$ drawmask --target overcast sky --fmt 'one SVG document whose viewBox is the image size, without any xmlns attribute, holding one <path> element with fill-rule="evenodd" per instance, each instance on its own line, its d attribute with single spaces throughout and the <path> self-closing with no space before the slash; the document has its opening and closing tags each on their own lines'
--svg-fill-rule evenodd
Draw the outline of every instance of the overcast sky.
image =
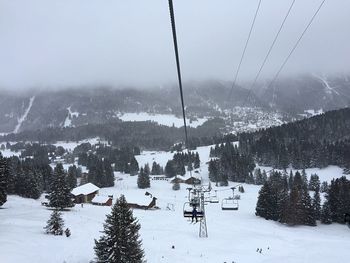
<svg viewBox="0 0 350 263">
<path fill-rule="evenodd" d="M 0 87 L 7 88 L 79 86 L 84 85 L 132 85 L 145 86 L 172 83 L 176 81 L 175 63 L 167 0 L 0 0 Z M 174 4 L 183 77 L 185 81 L 211 79 L 232 80 L 238 64 L 258 1 L 259 0 L 174 0 Z M 321 73 L 349 73 L 350 59 L 350 0 L 327 0 L 325 4 L 283 72 L 288 75 L 302 72 Z M 287 11 L 292 0 L 263 0 L 242 67 L 237 82 L 253 79 Z M 297 0 L 294 8 L 263 72 L 264 77 L 269 77 L 278 69 L 322 0 Z"/>
</svg>

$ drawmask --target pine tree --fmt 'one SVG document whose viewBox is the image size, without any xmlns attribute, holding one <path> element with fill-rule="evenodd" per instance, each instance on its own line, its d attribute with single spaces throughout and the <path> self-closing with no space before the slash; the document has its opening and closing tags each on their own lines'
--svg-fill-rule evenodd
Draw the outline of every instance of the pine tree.
<svg viewBox="0 0 350 263">
<path fill-rule="evenodd" d="M 200 168 L 200 160 L 198 152 L 196 152 L 194 163 L 194 168 L 196 169 Z"/>
<path fill-rule="evenodd" d="M 103 166 L 105 181 L 105 185 L 104 183 L 103 187 L 110 187 L 114 186 L 115 182 L 114 184 L 115 179 L 113 170 L 111 164 L 108 160 L 104 160 L 103 162 Z"/>
<path fill-rule="evenodd" d="M 190 163 L 189 161 L 187 169 L 188 171 L 192 171 L 193 170 L 193 166 L 191 161 Z"/>
<path fill-rule="evenodd" d="M 271 210 L 274 205 L 274 201 L 273 201 L 271 188 L 269 183 L 265 182 L 263 186 L 261 188 L 259 192 L 258 199 L 256 207 L 256 216 L 259 216 L 264 218 L 268 220 L 273 218 L 273 214 L 272 216 Z"/>
<path fill-rule="evenodd" d="M 55 209 L 52 213 L 49 220 L 48 219 L 47 224 L 45 228 L 47 234 L 60 235 L 64 234 L 63 233 L 64 222 L 61 216 L 62 216 L 58 209 Z"/>
<path fill-rule="evenodd" d="M 130 161 L 129 171 L 131 176 L 133 176 L 137 174 L 139 170 L 139 166 L 137 161 L 135 157 L 133 156 Z"/>
<path fill-rule="evenodd" d="M 146 165 L 145 163 L 144 169 L 144 173 L 149 176 L 150 174 L 150 168 L 148 162 Z"/>
<path fill-rule="evenodd" d="M 317 174 L 312 174 L 310 177 L 309 186 L 308 184 L 308 189 L 311 191 L 316 191 L 317 188 L 320 189 L 320 182 L 319 178 Z"/>
<path fill-rule="evenodd" d="M 312 202 L 312 204 L 314 211 L 315 218 L 316 220 L 320 220 L 321 218 L 321 201 L 319 188 L 316 188 L 314 194 Z"/>
<path fill-rule="evenodd" d="M 162 174 L 160 172 L 160 165 L 158 164 L 154 161 L 152 165 L 151 174 L 154 175 L 158 175 Z"/>
<path fill-rule="evenodd" d="M 7 176 L 6 174 L 7 166 L 5 158 L 2 157 L 1 152 L 0 154 L 0 206 L 2 206 L 7 200 Z"/>
<path fill-rule="evenodd" d="M 144 252 L 141 246 L 142 244 L 139 238 L 139 233 L 140 225 L 137 220 L 133 216 L 132 210 L 129 208 L 124 196 L 122 195 L 117 200 L 115 204 L 112 208 L 111 214 L 108 215 L 104 224 L 103 236 L 101 236 L 99 240 L 95 240 L 95 246 L 94 248 L 98 263 L 106 262 L 111 263 L 140 263 L 144 262 Z"/>
<path fill-rule="evenodd" d="M 145 172 L 143 168 L 142 169 L 141 167 L 140 172 L 138 176 L 137 182 L 138 188 L 142 189 L 149 188 L 150 186 L 150 179 L 148 174 L 146 173 Z"/>
<path fill-rule="evenodd" d="M 50 188 L 51 190 L 49 194 L 49 206 L 52 207 L 64 209 L 65 208 L 73 206 L 73 203 L 71 197 L 70 189 L 66 181 L 66 175 L 64 170 L 62 164 L 57 164 L 54 170 L 54 173 L 52 181 Z"/>
<path fill-rule="evenodd" d="M 324 224 L 331 224 L 332 222 L 332 217 L 330 208 L 329 203 L 328 201 L 325 201 L 322 207 L 321 214 L 321 222 Z"/>
<path fill-rule="evenodd" d="M 165 173 L 166 177 L 172 177 L 176 176 L 176 170 L 175 172 L 174 162 L 173 160 L 169 160 L 166 165 L 165 168 Z"/>
<path fill-rule="evenodd" d="M 42 190 L 41 192 L 41 187 L 39 181 L 39 179 L 41 175 L 37 172 L 33 171 L 35 172 L 29 170 L 26 174 L 25 187 L 26 190 L 22 196 L 30 198 L 37 199 L 41 196 Z"/>
<path fill-rule="evenodd" d="M 320 190 L 321 193 L 325 193 L 328 192 L 329 186 L 328 187 L 328 182 L 327 181 L 323 181 L 321 185 Z"/>
<path fill-rule="evenodd" d="M 77 169 L 75 165 L 71 166 L 68 169 L 67 182 L 70 188 L 71 189 L 75 188 L 77 185 Z"/>
</svg>

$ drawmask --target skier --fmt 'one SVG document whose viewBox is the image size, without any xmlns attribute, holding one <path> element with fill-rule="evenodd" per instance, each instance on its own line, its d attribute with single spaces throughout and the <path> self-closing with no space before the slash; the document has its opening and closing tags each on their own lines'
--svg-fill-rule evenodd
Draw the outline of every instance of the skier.
<svg viewBox="0 0 350 263">
<path fill-rule="evenodd" d="M 192 215 L 192 222 L 193 224 L 195 218 L 197 224 L 198 220 L 197 215 L 197 210 L 195 205 L 193 208 Z"/>
</svg>

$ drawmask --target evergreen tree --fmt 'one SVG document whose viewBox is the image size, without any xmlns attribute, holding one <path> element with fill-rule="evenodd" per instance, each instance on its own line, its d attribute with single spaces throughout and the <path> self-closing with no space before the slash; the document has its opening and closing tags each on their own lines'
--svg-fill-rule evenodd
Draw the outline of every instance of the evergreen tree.
<svg viewBox="0 0 350 263">
<path fill-rule="evenodd" d="M 261 188 L 259 192 L 258 199 L 256 207 L 256 216 L 259 216 L 264 218 L 268 220 L 273 218 L 273 216 L 271 212 L 273 205 L 274 207 L 274 202 L 272 196 L 272 191 L 269 183 L 265 182 L 263 186 Z"/>
<path fill-rule="evenodd" d="M 321 193 L 325 193 L 328 192 L 328 187 L 329 189 L 328 184 L 328 182 L 327 181 L 323 181 L 321 185 L 320 190 Z"/>
<path fill-rule="evenodd" d="M 0 206 L 2 206 L 7 200 L 7 176 L 6 174 L 7 166 L 5 158 L 2 157 L 1 152 L 0 154 Z"/>
<path fill-rule="evenodd" d="M 47 224 L 45 228 L 47 234 L 60 235 L 64 234 L 63 233 L 64 222 L 61 216 L 62 216 L 58 209 L 55 209 L 52 213 L 49 220 L 48 219 Z"/>
<path fill-rule="evenodd" d="M 218 185 L 219 179 L 218 162 L 212 159 L 209 162 L 208 168 L 209 174 L 209 178 L 211 182 L 215 182 L 217 187 Z"/>
<path fill-rule="evenodd" d="M 115 181 L 114 174 L 111 163 L 107 160 L 104 160 L 103 162 L 103 166 L 105 181 L 105 185 L 104 183 L 103 187 L 110 187 L 114 186 L 115 183 L 113 182 Z"/>
<path fill-rule="evenodd" d="M 150 168 L 148 162 L 146 165 L 145 163 L 144 169 L 144 173 L 149 176 L 150 174 Z"/>
<path fill-rule="evenodd" d="M 148 174 L 146 173 L 145 172 L 143 168 L 142 169 L 141 167 L 140 172 L 138 176 L 137 182 L 138 188 L 142 189 L 149 188 L 150 186 L 150 179 Z"/>
<path fill-rule="evenodd" d="M 136 175 L 137 174 L 139 170 L 139 166 L 137 161 L 135 157 L 133 156 L 131 159 L 129 169 L 131 177 L 132 176 Z"/>
<path fill-rule="evenodd" d="M 175 172 L 174 162 L 173 160 L 169 160 L 166 165 L 165 168 L 165 173 L 166 177 L 172 177 L 176 176 L 176 170 Z"/>
<path fill-rule="evenodd" d="M 311 191 L 316 191 L 316 189 L 320 190 L 320 182 L 319 178 L 317 174 L 312 174 L 310 177 L 310 179 L 308 189 Z"/>
<path fill-rule="evenodd" d="M 322 207 L 321 214 L 321 222 L 324 224 L 330 224 L 332 223 L 332 219 L 330 207 L 328 201 L 325 201 Z"/>
<path fill-rule="evenodd" d="M 40 179 L 40 175 L 39 173 L 34 171 L 28 170 L 26 174 L 25 181 L 25 191 L 22 196 L 29 198 L 38 199 L 41 195 L 41 189 L 39 181 Z"/>
<path fill-rule="evenodd" d="M 151 174 L 154 175 L 160 175 L 161 173 L 160 165 L 158 164 L 154 161 L 152 165 Z"/>
<path fill-rule="evenodd" d="M 131 209 L 129 208 L 124 196 L 122 195 L 117 200 L 115 204 L 112 208 L 111 214 L 108 215 L 104 224 L 103 236 L 99 240 L 95 240 L 95 246 L 94 248 L 98 263 L 106 262 L 113 263 L 140 263 L 144 262 L 144 252 L 141 247 L 142 243 L 139 239 L 139 233 L 140 225 L 134 217 Z"/>
<path fill-rule="evenodd" d="M 189 162 L 187 168 L 188 171 L 192 171 L 193 169 L 193 167 L 192 162 Z"/>
<path fill-rule="evenodd" d="M 76 187 L 77 185 L 77 169 L 75 165 L 71 166 L 68 169 L 67 182 L 70 189 L 72 189 Z"/>
<path fill-rule="evenodd" d="M 321 202 L 320 193 L 320 189 L 319 187 L 315 189 L 314 195 L 313 197 L 312 204 L 314 211 L 316 221 L 321 219 Z"/>
<path fill-rule="evenodd" d="M 182 175 L 183 177 L 186 173 L 186 172 L 184 164 L 181 164 L 179 168 L 178 174 Z"/>
<path fill-rule="evenodd" d="M 265 181 L 261 172 L 260 168 L 256 169 L 254 171 L 254 180 L 256 185 L 262 185 L 264 184 L 266 180 Z"/>
<path fill-rule="evenodd" d="M 196 152 L 194 163 L 194 168 L 196 169 L 200 168 L 200 160 L 198 152 Z"/>
<path fill-rule="evenodd" d="M 57 164 L 54 170 L 54 173 L 52 181 L 50 188 L 51 190 L 49 194 L 49 206 L 62 209 L 73 206 L 73 203 L 71 197 L 70 189 L 66 181 L 66 175 L 64 170 L 62 164 Z"/>
</svg>

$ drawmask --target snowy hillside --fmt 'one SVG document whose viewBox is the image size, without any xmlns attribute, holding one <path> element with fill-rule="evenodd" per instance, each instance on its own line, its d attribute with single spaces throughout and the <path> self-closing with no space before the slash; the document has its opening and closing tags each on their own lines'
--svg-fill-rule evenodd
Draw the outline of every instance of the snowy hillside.
<svg viewBox="0 0 350 263">
<path fill-rule="evenodd" d="M 200 262 L 234 262 L 238 263 L 251 262 L 332 262 L 343 261 L 350 256 L 350 231 L 346 226 L 337 224 L 327 225 L 290 227 L 271 221 L 266 220 L 255 216 L 255 207 L 260 186 L 244 185 L 245 193 L 242 194 L 238 211 L 222 211 L 220 204 L 207 204 L 206 211 L 209 238 L 198 238 L 199 224 L 191 224 L 187 219 L 183 218 L 183 205 L 187 200 L 187 185 L 181 185 L 180 191 L 172 191 L 169 181 L 151 181 L 151 188 L 146 190 L 158 198 L 157 204 L 161 209 L 152 211 L 134 210 L 134 214 L 138 219 L 141 225 L 141 233 L 147 261 L 151 263 L 164 262 L 170 263 L 183 262 L 195 263 Z M 99 239 L 106 214 L 110 212 L 110 207 L 103 207 L 86 204 L 82 207 L 77 205 L 71 211 L 62 213 L 66 226 L 70 228 L 72 233 L 71 237 L 45 235 L 43 229 L 51 211 L 41 205 L 41 200 L 24 199 L 17 196 L 8 196 L 8 200 L 0 210 L 0 262 L 13 263 L 21 262 L 86 263 L 94 259 L 94 239 Z M 126 174 L 114 173 L 117 179 L 114 187 L 101 189 L 100 196 L 112 195 L 116 197 L 123 193 L 129 202 L 147 204 L 151 201 L 145 194 L 145 190 L 137 189 L 136 176 L 132 177 Z M 136 157 L 140 166 L 155 161 L 164 166 L 173 154 L 166 152 L 144 152 Z M 330 167 L 321 170 L 317 169 L 307 170 L 308 175 L 314 172 L 318 173 L 321 181 L 330 180 L 334 177 L 340 177 L 342 170 L 336 167 Z M 201 162 L 200 175 L 206 185 L 208 181 L 207 162 L 209 158 L 209 147 L 199 147 L 198 151 L 200 155 Z M 218 196 L 220 200 L 231 195 L 230 187 L 218 188 Z M 67 143 L 66 147 L 72 147 L 74 143 Z M 257 248 L 262 248 L 262 253 L 256 252 Z"/>
</svg>

